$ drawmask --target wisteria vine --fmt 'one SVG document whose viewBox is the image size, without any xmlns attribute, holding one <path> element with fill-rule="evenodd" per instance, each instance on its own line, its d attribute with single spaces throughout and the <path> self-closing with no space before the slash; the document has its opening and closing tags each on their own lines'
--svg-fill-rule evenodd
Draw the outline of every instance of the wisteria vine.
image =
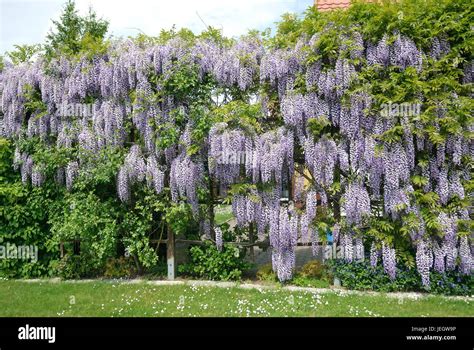
<svg viewBox="0 0 474 350">
<path fill-rule="evenodd" d="M 400 222 L 411 219 L 410 238 L 416 257 L 416 265 L 424 285 L 428 287 L 430 270 L 442 273 L 458 268 L 463 274 L 471 274 L 473 267 L 473 248 L 468 235 L 459 229 L 460 222 L 470 220 L 471 211 L 461 204 L 468 194 L 465 184 L 471 180 L 470 164 L 474 154 L 474 144 L 467 132 L 448 132 L 446 137 L 435 141 L 423 130 L 441 131 L 448 106 L 439 105 L 435 112 L 437 117 L 427 121 L 417 115 L 398 115 L 394 110 L 382 111 L 368 89 L 353 89 L 366 68 L 381 75 L 390 70 L 422 72 L 425 66 L 450 54 L 450 45 L 444 37 L 434 37 L 430 49 L 425 52 L 410 38 L 398 32 L 388 33 L 375 43 L 355 30 L 341 35 L 340 42 L 353 41 L 353 46 L 340 45 L 337 58 L 328 61 L 320 58 L 317 45 L 320 34 L 301 39 L 290 49 L 264 47 L 261 40 L 247 36 L 228 45 L 201 38 L 191 44 L 177 37 L 161 45 L 139 45 L 131 40 L 114 42 L 106 53 L 94 57 L 60 58 L 48 62 L 40 58 L 33 63 L 7 67 L 0 74 L 1 110 L 0 135 L 18 141 L 28 138 L 37 138 L 48 147 L 60 149 L 77 148 L 76 156 L 55 170 L 54 180 L 72 191 L 79 175 L 89 167 L 87 155 L 97 153 L 108 147 L 126 150 L 126 156 L 116 175 L 117 197 L 126 204 L 132 200 L 134 185 L 145 183 L 158 194 L 164 194 L 169 187 L 169 201 L 189 203 L 196 219 L 209 226 L 201 211 L 198 190 L 205 185 L 206 176 L 226 191 L 236 184 L 245 183 L 254 186 L 246 192 L 232 194 L 232 209 L 239 227 L 255 226 L 260 241 L 269 236 L 273 267 L 280 281 L 291 280 L 295 265 L 295 249 L 298 244 L 313 244 L 313 249 L 322 242 L 317 227 L 319 222 L 326 220 L 331 223 L 334 242 L 343 248 L 342 257 L 348 262 L 364 259 L 366 250 L 372 267 L 382 262 L 384 271 L 394 280 L 397 272 L 397 246 L 394 240 L 368 233 L 372 219 Z M 181 67 L 195 67 L 200 80 L 210 79 L 216 88 L 235 89 L 245 94 L 262 87 L 267 93 L 257 96 L 258 103 L 267 104 L 272 92 L 277 105 L 276 122 L 263 113 L 262 130 L 248 130 L 225 121 L 215 121 L 199 146 L 199 152 L 187 152 L 194 141 L 193 131 L 197 124 L 187 99 L 167 90 L 167 84 Z M 23 183 L 41 187 L 48 175 L 32 154 L 18 146 L 15 150 L 13 166 L 20 171 Z M 159 146 L 166 124 L 180 133 L 177 142 Z M 419 194 L 433 196 L 437 209 L 434 223 Z M 461 84 L 473 83 L 473 61 L 467 64 Z M 284 189 L 295 188 L 288 201 L 303 203 L 297 209 L 282 200 Z M 222 250 L 222 231 L 215 227 L 217 249 Z M 30 103 L 34 92 L 38 92 L 40 104 L 32 110 Z M 321 207 L 328 215 L 322 218 L 316 214 Z M 176 115 L 185 115 L 185 128 Z M 429 234 L 437 224 L 439 235 Z M 453 90 L 453 101 L 460 98 Z M 465 126 L 472 135 L 472 124 Z M 393 140 L 387 137 L 398 132 Z M 314 133 L 314 125 L 321 127 Z"/>
</svg>

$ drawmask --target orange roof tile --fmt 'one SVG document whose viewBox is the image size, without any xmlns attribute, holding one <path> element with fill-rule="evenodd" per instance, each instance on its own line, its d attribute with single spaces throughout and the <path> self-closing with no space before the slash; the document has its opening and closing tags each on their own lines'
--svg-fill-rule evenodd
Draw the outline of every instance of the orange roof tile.
<svg viewBox="0 0 474 350">
<path fill-rule="evenodd" d="M 315 0 L 315 3 L 319 11 L 329 10 L 339 8 L 345 8 L 349 7 L 350 4 L 350 0 Z"/>
<path fill-rule="evenodd" d="M 334 9 L 348 8 L 350 5 L 351 0 L 315 0 L 315 5 L 319 11 L 326 11 Z M 367 0 L 365 1 L 371 2 L 375 1 L 373 0 Z"/>
</svg>

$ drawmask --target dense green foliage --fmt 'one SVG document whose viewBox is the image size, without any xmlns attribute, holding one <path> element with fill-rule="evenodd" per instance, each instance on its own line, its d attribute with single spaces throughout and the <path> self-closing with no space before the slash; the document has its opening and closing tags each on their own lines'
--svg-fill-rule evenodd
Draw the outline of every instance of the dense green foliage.
<svg viewBox="0 0 474 350">
<path fill-rule="evenodd" d="M 474 280 L 472 275 L 464 275 L 454 271 L 441 274 L 433 271 L 429 274 L 432 281 L 429 288 L 423 286 L 415 269 L 404 268 L 399 270 L 395 280 L 391 280 L 384 272 L 381 266 L 372 267 L 368 262 L 358 262 L 348 263 L 344 261 L 335 260 L 331 262 L 332 271 L 335 277 L 340 279 L 342 286 L 350 289 L 386 292 L 408 291 L 427 292 L 438 294 L 455 295 L 464 295 L 471 296 L 474 292 Z"/>
<path fill-rule="evenodd" d="M 234 246 L 228 245 L 224 245 L 222 251 L 218 250 L 215 245 L 208 244 L 204 246 L 195 246 L 190 248 L 191 261 L 189 264 L 179 266 L 179 272 L 185 275 L 189 275 L 194 277 L 206 279 L 227 281 L 228 280 L 239 280 L 242 275 L 242 271 L 249 268 L 251 266 L 244 261 L 244 251 Z"/>
<path fill-rule="evenodd" d="M 259 267 L 256 273 L 256 276 L 257 280 L 265 282 L 277 282 L 278 280 L 275 272 L 273 271 L 271 262 L 263 265 Z"/>
<path fill-rule="evenodd" d="M 137 273 L 135 264 L 132 258 L 127 258 L 123 256 L 117 258 L 109 258 L 106 264 L 104 274 L 103 274 L 105 278 L 129 278 L 135 276 Z"/>
<path fill-rule="evenodd" d="M 68 0 L 64 7 L 63 11 L 59 20 L 53 20 L 54 29 L 49 32 L 46 39 L 45 50 L 47 55 L 51 56 L 61 54 L 72 55 L 84 52 L 91 56 L 103 49 L 104 40 L 108 30 L 108 22 L 102 19 L 97 17 L 96 13 L 90 8 L 87 16 L 83 17 L 79 15 L 73 0 Z"/>
<path fill-rule="evenodd" d="M 298 269 L 292 279 L 287 283 L 289 284 L 303 287 L 324 288 L 328 288 L 333 282 L 333 276 L 330 267 L 317 260 L 310 260 Z M 256 271 L 256 277 L 259 281 L 266 282 L 278 282 L 277 275 L 273 272 L 271 264 L 264 264 Z"/>
<path fill-rule="evenodd" d="M 11 168 L 12 150 L 10 142 L 4 139 L 0 139 L 0 225 L 1 231 L 0 244 L 7 244 L 19 246 L 26 245 L 33 245 L 38 247 L 38 262 L 33 262 L 28 260 L 12 259 L 0 259 L 0 276 L 9 277 L 37 277 L 52 274 L 50 262 L 58 257 L 58 248 L 52 242 L 51 226 L 49 222 L 49 212 L 60 206 L 61 190 L 51 185 L 40 188 L 24 187 L 18 174 Z"/>
<path fill-rule="evenodd" d="M 108 258 L 123 255 L 125 245 L 129 255 L 135 258 L 139 269 L 153 266 L 157 260 L 157 256 L 149 244 L 150 234 L 157 234 L 157 224 L 152 217 L 160 215 L 155 195 L 149 194 L 126 209 L 116 200 L 114 187 L 115 183 L 114 154 L 104 154 L 98 161 L 101 165 L 94 173 L 82 178 L 75 185 L 78 191 L 68 192 L 51 181 L 40 187 L 24 186 L 18 173 L 12 169 L 11 164 L 13 151 L 10 142 L 0 138 L 0 212 L 1 242 L 19 246 L 36 245 L 39 249 L 37 263 L 24 260 L 8 259 L 0 259 L 0 275 L 8 277 L 36 277 L 57 274 L 64 277 L 88 277 L 101 275 Z M 48 165 L 54 166 L 55 153 L 42 152 L 48 157 Z M 66 255 L 60 260 L 59 244 L 63 242 Z M 188 229 L 183 222 L 181 231 L 176 230 L 184 235 Z M 74 245 L 80 243 L 79 251 L 75 251 Z"/>
<path fill-rule="evenodd" d="M 17 65 L 21 63 L 30 62 L 30 61 L 34 56 L 36 54 L 42 49 L 39 45 L 14 45 L 15 49 L 14 51 L 8 52 L 7 53 L 8 58 L 9 58 L 14 65 Z M 2 69 L 2 63 L 0 63 L 0 72 Z"/>
<path fill-rule="evenodd" d="M 396 67 L 381 69 L 354 60 L 355 65 L 362 64 L 362 69 L 346 97 L 362 91 L 369 94 L 375 103 L 371 107 L 372 111 L 378 111 L 384 103 L 423 103 L 423 110 L 416 119 L 418 127 L 412 130 L 415 135 L 427 134 L 430 141 L 435 145 L 443 143 L 450 134 L 461 134 L 472 140 L 472 112 L 474 108 L 472 97 L 472 84 L 462 84 L 463 66 L 474 58 L 474 36 L 471 29 L 474 18 L 474 5 L 471 1 L 433 0 L 406 0 L 397 2 L 383 1 L 382 5 L 357 1 L 346 11 L 319 12 L 313 8 L 309 9 L 304 17 L 284 16 L 275 36 L 269 39 L 268 44 L 273 47 L 292 47 L 302 37 L 319 33 L 316 53 L 311 53 L 308 60 L 313 61 L 320 59 L 328 65 L 336 59 L 340 49 L 344 45 L 347 56 L 355 44 L 349 38 L 346 43 L 340 41 L 341 34 L 349 34 L 356 30 L 375 43 L 385 35 L 389 36 L 389 42 L 395 38 L 390 34 L 399 33 L 409 36 L 422 50 L 429 51 L 433 36 L 447 37 L 452 50 L 440 60 L 427 59 L 420 73 L 411 68 L 402 71 Z M 395 222 L 385 217 L 373 217 L 366 234 L 380 242 L 395 243 L 400 259 L 409 266 L 414 266 L 414 258 L 408 235 L 411 229 L 419 226 L 418 220 L 412 215 L 407 215 Z M 446 210 L 439 202 L 439 196 L 433 192 L 425 193 L 422 189 L 428 178 L 414 175 L 411 182 L 415 190 L 413 195 L 419 204 L 430 235 L 437 237 L 444 235 L 436 219 L 438 214 Z M 380 135 L 380 140 L 390 144 L 402 140 L 403 128 L 400 124 Z M 447 213 L 472 205 L 471 198 L 467 195 L 464 200 L 451 200 L 448 206 Z M 473 220 L 459 224 L 459 235 L 469 235 L 474 229 Z M 433 127 L 433 122 L 439 118 L 436 111 L 439 106 L 444 106 L 448 114 L 439 120 L 440 128 Z M 337 201 L 340 196 L 341 180 L 332 185 L 332 197 Z M 330 215 L 323 219 L 328 224 L 321 226 L 320 233 L 325 236 L 327 225 L 331 226 L 334 218 Z M 316 124 L 313 128 L 316 137 L 320 137 L 329 131 Z M 467 194 L 473 189 L 473 177 L 463 183 Z M 417 161 L 422 165 L 428 161 L 429 154 L 418 154 Z M 459 99 L 453 99 L 453 90 L 459 95 Z M 472 159 L 465 159 L 469 163 L 472 170 Z"/>
</svg>

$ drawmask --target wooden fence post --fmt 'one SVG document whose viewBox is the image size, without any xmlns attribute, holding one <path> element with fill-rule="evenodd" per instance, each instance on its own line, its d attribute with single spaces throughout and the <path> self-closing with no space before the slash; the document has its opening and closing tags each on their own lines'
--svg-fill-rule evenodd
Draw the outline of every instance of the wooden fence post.
<svg viewBox="0 0 474 350">
<path fill-rule="evenodd" d="M 251 244 L 249 248 L 250 258 L 252 262 L 255 262 L 255 253 L 254 249 L 255 237 L 254 227 L 253 223 L 250 223 L 249 228 L 249 238 L 250 244 Z"/>
<path fill-rule="evenodd" d="M 168 276 L 168 280 L 174 280 L 175 278 L 176 269 L 175 262 L 175 237 L 174 232 L 170 229 L 172 228 L 168 227 L 167 238 L 167 258 Z"/>
</svg>

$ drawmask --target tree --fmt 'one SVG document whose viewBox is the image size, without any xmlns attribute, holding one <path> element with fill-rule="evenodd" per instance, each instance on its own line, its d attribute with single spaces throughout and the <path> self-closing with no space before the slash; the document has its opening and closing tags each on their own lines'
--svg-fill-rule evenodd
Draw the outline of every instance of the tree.
<svg viewBox="0 0 474 350">
<path fill-rule="evenodd" d="M 108 21 L 98 17 L 91 7 L 87 16 L 83 17 L 79 15 L 74 0 L 68 0 L 60 17 L 59 21 L 53 21 L 55 28 L 47 35 L 46 42 L 46 54 L 51 57 L 58 53 L 72 55 L 77 54 L 80 52 L 90 50 L 96 46 L 102 44 L 108 31 Z"/>
<path fill-rule="evenodd" d="M 14 45 L 14 46 L 16 50 L 9 52 L 6 53 L 14 65 L 16 65 L 20 63 L 30 62 L 34 55 L 38 53 L 41 49 L 41 45 L 34 44 L 36 45 Z M 2 63 L 0 63 L 0 68 L 2 67 Z"/>
</svg>

